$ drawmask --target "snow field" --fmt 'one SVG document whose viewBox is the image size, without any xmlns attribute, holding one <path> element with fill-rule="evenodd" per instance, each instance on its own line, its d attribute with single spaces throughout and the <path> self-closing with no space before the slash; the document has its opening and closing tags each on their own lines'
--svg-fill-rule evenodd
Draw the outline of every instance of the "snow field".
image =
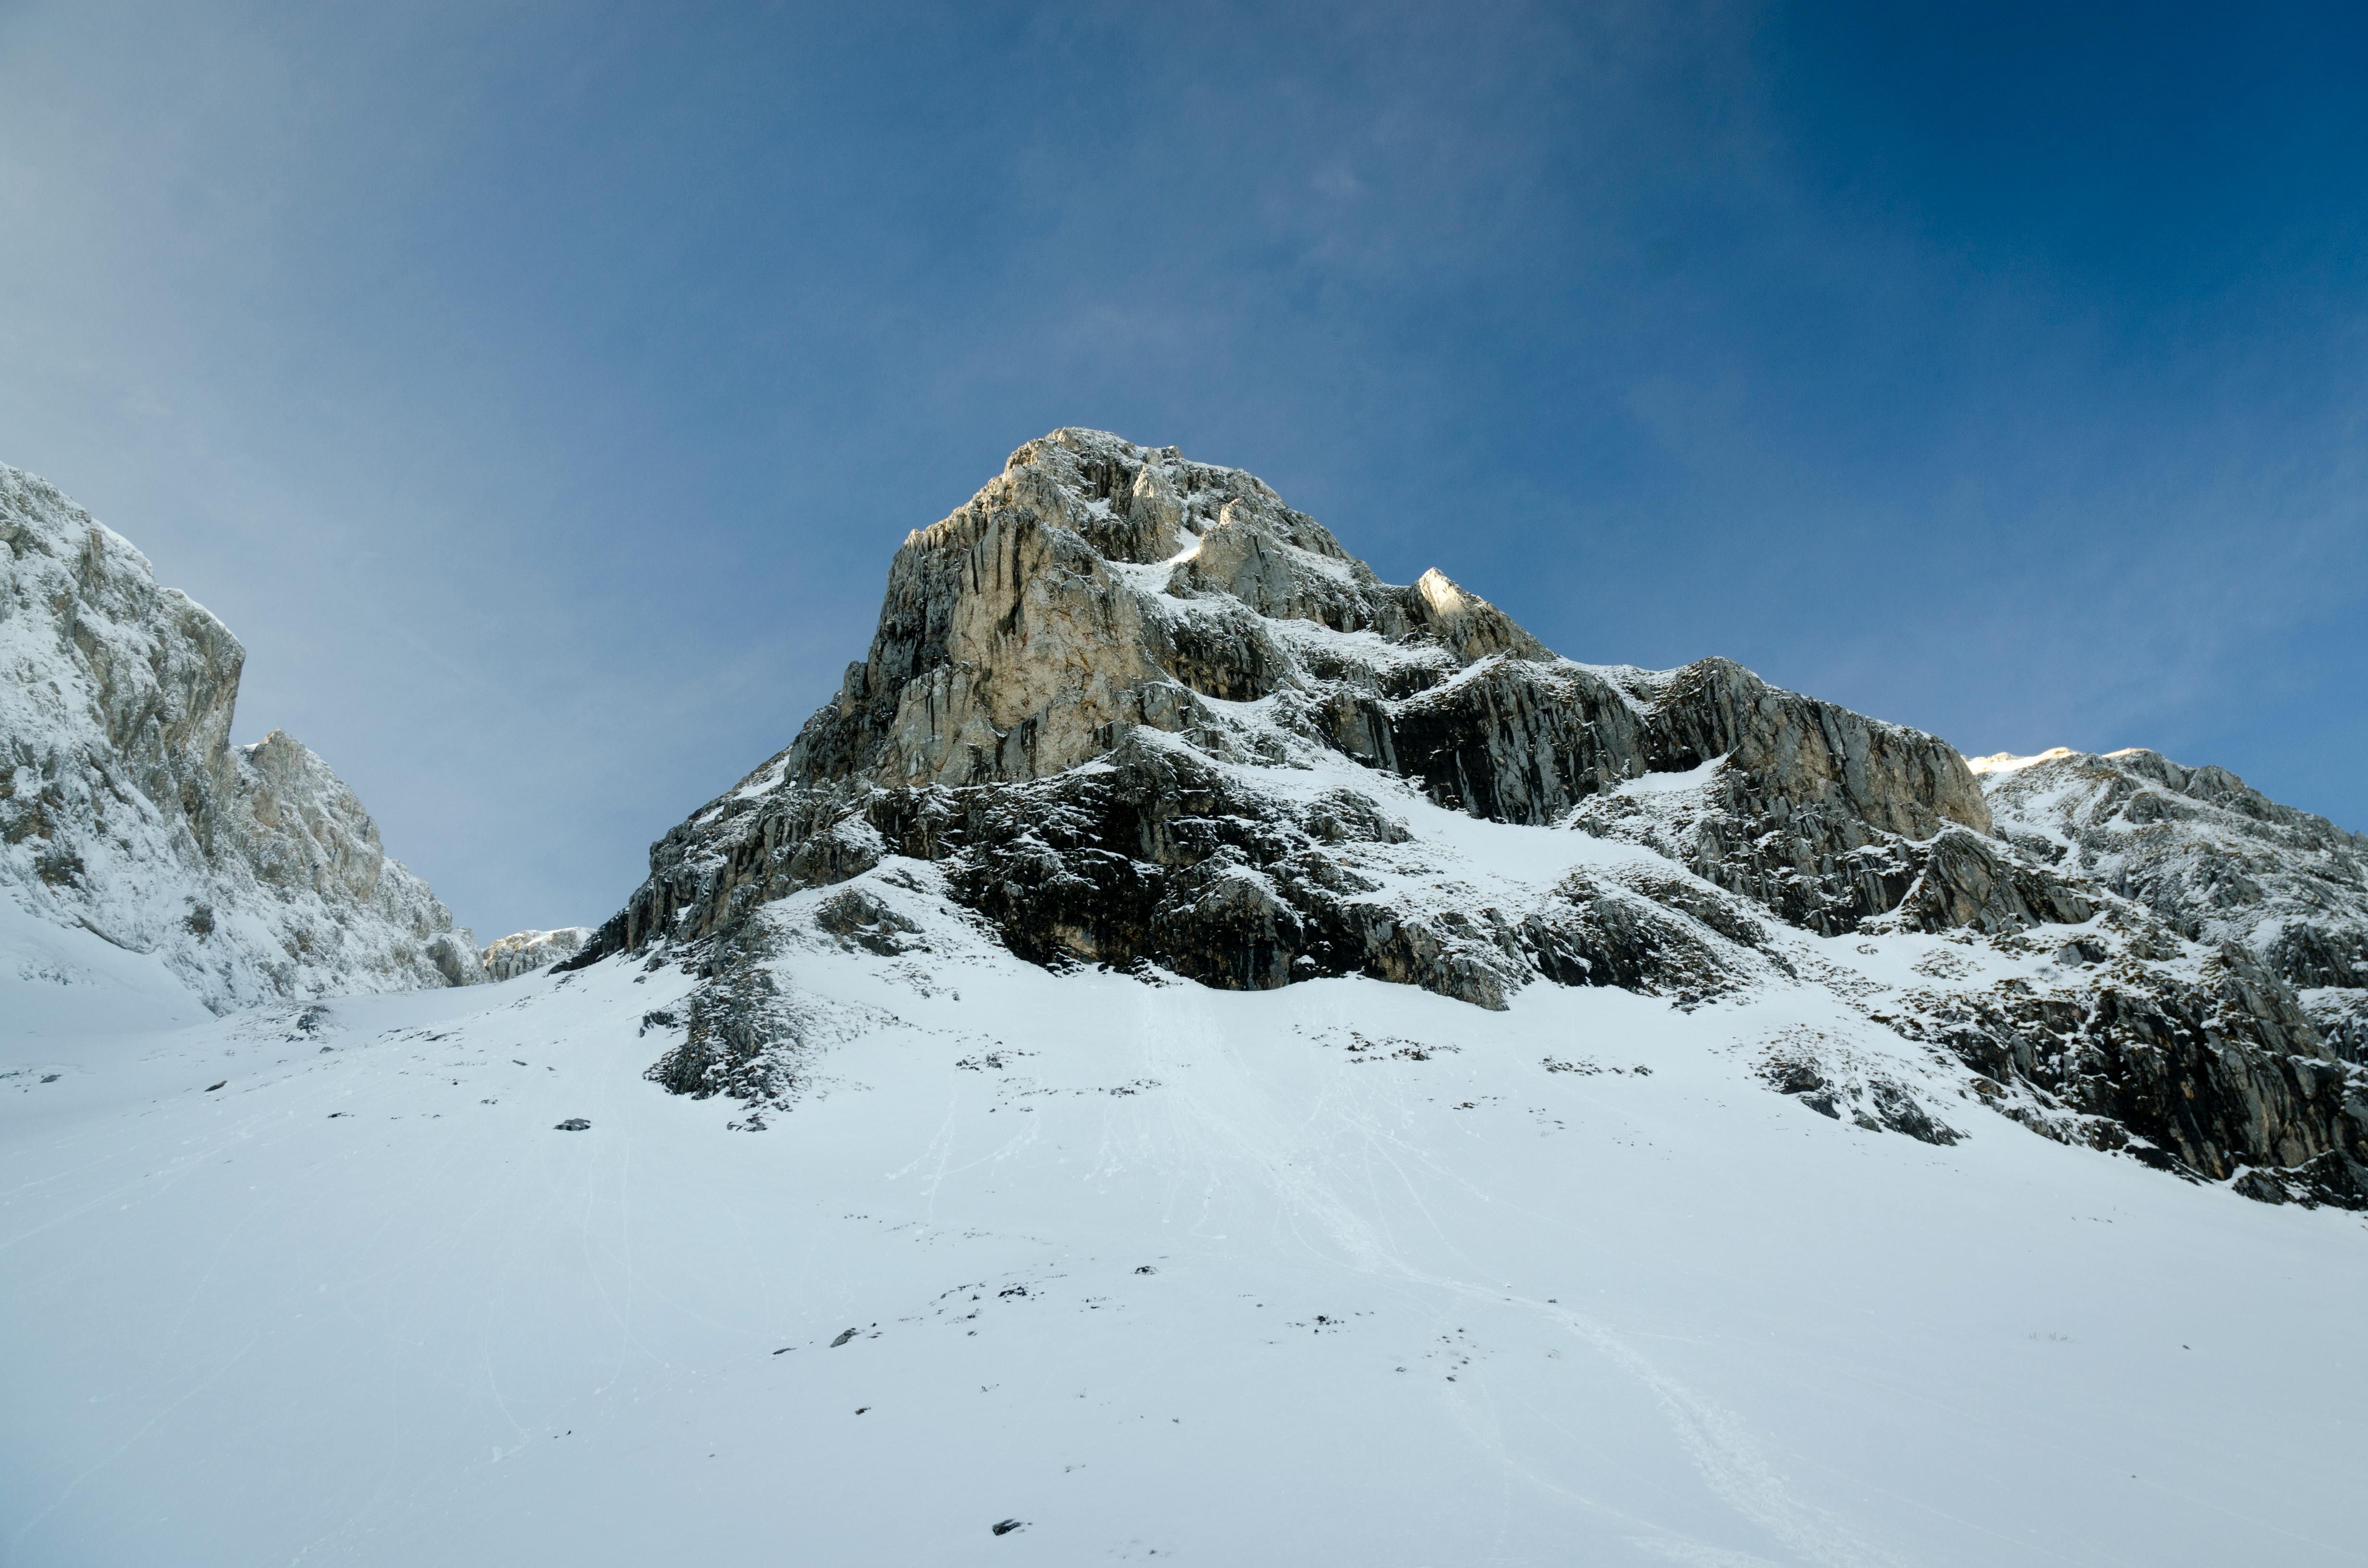
<svg viewBox="0 0 2368 1568">
<path fill-rule="evenodd" d="M 1969 1141 L 1943 1149 L 1828 1120 L 1753 1082 L 1750 1048 L 1786 1028 L 1819 1029 L 1880 1053 L 1880 1033 L 1807 986 L 1686 1012 L 1618 991 L 1529 987 L 1504 1015 L 1361 979 L 1240 994 L 1087 971 L 1055 976 L 934 927 L 934 953 L 899 961 L 814 948 L 782 960 L 801 1001 L 849 1022 L 849 1037 L 814 1054 L 803 1096 L 753 1133 L 742 1107 L 667 1096 L 642 1079 L 689 980 L 618 962 L 463 991 L 344 998 L 138 1032 L 60 1034 L 7 992 L 0 1119 L 0 1540 L 11 1563 L 1201 1562 L 1232 1564 L 2348 1562 L 2363 1557 L 2359 1314 L 2368 1267 L 2359 1217 L 2264 1207 L 2034 1136 L 1962 1099 L 1930 1102 Z"/>
</svg>

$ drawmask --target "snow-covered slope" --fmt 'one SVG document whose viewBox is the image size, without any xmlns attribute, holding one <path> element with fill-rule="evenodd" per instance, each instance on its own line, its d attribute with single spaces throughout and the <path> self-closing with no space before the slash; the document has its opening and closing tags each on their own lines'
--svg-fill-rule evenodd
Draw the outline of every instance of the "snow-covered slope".
<svg viewBox="0 0 2368 1568">
<path fill-rule="evenodd" d="M 484 978 L 472 939 L 422 881 L 382 853 L 377 829 L 356 797 L 314 754 L 279 731 L 245 748 L 228 744 L 245 649 L 220 621 L 176 590 L 159 586 L 143 555 L 38 478 L 0 465 L 0 870 L 2 894 L 42 922 L 87 932 L 131 953 L 150 956 L 215 1009 L 267 999 L 466 983 Z M 11 949 L 18 971 L 38 960 Z"/>
<path fill-rule="evenodd" d="M 845 886 L 800 892 L 762 913 L 803 1044 L 796 1090 L 772 1109 L 660 1094 L 642 1073 L 683 1030 L 701 982 L 676 965 L 610 961 L 490 987 L 273 1006 L 170 1033 L 13 1048 L 0 1104 L 0 1542 L 23 1564 L 898 1563 L 1522 1564 L 2335 1564 L 2356 1562 L 2364 1365 L 2348 1351 L 2368 1289 L 2368 1233 L 2354 1214 L 2265 1206 L 2032 1135 L 1984 1107 L 1977 1085 L 1812 984 L 1682 1006 L 1614 987 L 1526 986 L 1500 1012 L 1359 976 L 1249 992 L 1026 963 L 946 902 L 933 865 L 890 858 Z M 1942 972 L 2041 983 L 2046 961 L 1915 934 L 1797 938 L 1786 953 L 1894 995 Z M 1765 1062 L 1801 1050 L 1913 1089 L 1960 1141 L 1941 1145 L 1830 1118 L 1764 1087 Z M 1539 839 L 1591 857 L 1584 836 L 1463 820 L 1474 861 Z M 854 925 L 829 905 L 855 893 L 875 912 Z"/>
<path fill-rule="evenodd" d="M 2341 931 L 2283 881 L 2277 932 L 2191 918 L 2218 840 L 2182 838 L 2175 887 L 2097 811 L 2061 821 L 1931 736 L 1772 687 L 1722 660 L 1664 673 L 1571 664 L 1440 574 L 1391 586 L 1252 477 L 1088 431 L 1058 431 L 898 554 L 872 650 L 791 745 L 653 846 L 650 880 L 568 960 L 492 986 L 274 1003 L 206 1018 L 163 966 L 51 922 L 0 928 L 91 974 L 78 1006 L 0 1011 L 0 1540 L 23 1562 L 1077 1563 L 2100 1564 L 2354 1562 L 2368 1364 L 2347 1353 L 2368 1288 L 2368 1091 L 2279 967 L 2295 929 Z M 495 943 L 500 964 L 543 961 L 581 931 Z"/>
</svg>

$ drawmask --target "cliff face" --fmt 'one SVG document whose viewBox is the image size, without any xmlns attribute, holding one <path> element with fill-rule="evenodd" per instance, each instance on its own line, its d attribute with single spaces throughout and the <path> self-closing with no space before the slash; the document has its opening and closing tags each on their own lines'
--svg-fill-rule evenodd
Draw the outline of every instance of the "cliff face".
<svg viewBox="0 0 2368 1568">
<path fill-rule="evenodd" d="M 31 914 L 157 958 L 215 1010 L 268 998 L 469 983 L 484 977 L 472 939 L 422 881 L 383 853 L 377 829 L 358 799 L 316 756 L 280 732 L 245 748 L 228 744 L 245 650 L 221 621 L 176 590 L 161 586 L 140 551 L 37 478 L 0 466 L 0 882 Z"/>
<path fill-rule="evenodd" d="M 806 780 L 860 778 L 880 785 L 965 785 L 1046 777 L 1108 752 L 1121 728 L 1141 725 L 1195 737 L 1241 760 L 1281 760 L 1269 731 L 1422 781 L 1432 794 L 1494 820 L 1543 824 L 1611 782 L 1732 755 L 1791 805 L 1833 808 L 1882 832 L 1927 835 L 1944 821 L 1987 830 L 1989 812 L 1961 757 L 1933 738 L 1770 688 L 1729 662 L 1711 660 L 1668 676 L 1558 660 L 1499 610 L 1431 570 L 1410 586 L 1391 586 L 1255 477 L 1088 431 L 1064 430 L 1024 447 L 962 511 L 908 539 L 895 559 L 872 650 L 780 762 L 786 776 Z M 1240 707 L 1268 706 L 1247 723 Z"/>
<path fill-rule="evenodd" d="M 898 551 L 872 647 L 788 748 L 653 846 L 650 877 L 568 967 L 655 949 L 703 976 L 681 1040 L 654 1072 L 672 1089 L 777 1094 L 801 1036 L 778 957 L 785 941 L 822 939 L 896 957 L 918 941 L 896 901 L 922 889 L 1039 964 L 1110 966 L 1247 990 L 1351 973 L 1417 985 L 1497 1010 L 1530 984 L 1613 985 L 1691 1006 L 1758 1001 L 1804 984 L 1831 991 L 1873 1025 L 1944 1053 L 1964 1090 L 2045 1135 L 2113 1150 L 2269 1199 L 2368 1203 L 2368 1096 L 2289 980 L 2350 938 L 2299 915 L 2250 949 L 2189 916 L 2195 879 L 2135 881 L 1998 830 L 1993 803 L 1963 757 L 1936 737 L 1778 688 L 1718 658 L 1663 673 L 1559 659 L 1496 608 L 1435 572 L 1393 586 L 1252 476 L 1074 428 L 1029 444 L 967 505 Z M 1832 1055 L 1791 1046 L 1769 1058 L 1767 1083 L 1828 1115 L 1954 1138 L 1903 1085 L 1860 1082 Z M 803 890 L 853 882 L 785 935 L 781 902 Z"/>
<path fill-rule="evenodd" d="M 660 845 L 650 881 L 595 949 L 636 948 L 655 933 L 695 937 L 830 869 L 838 840 L 814 833 L 878 792 L 1027 784 L 1105 758 L 1125 775 L 1144 755 L 1125 743 L 1137 733 L 1177 737 L 1190 756 L 1167 767 L 1224 764 L 1296 768 L 1346 764 L 1413 781 L 1433 799 L 1492 821 L 1545 825 L 1623 781 L 1726 761 L 1725 795 L 1744 842 L 1701 835 L 1671 856 L 1728 890 L 1777 899 L 1806 923 L 1835 928 L 1894 907 L 1907 882 L 1873 870 L 1876 856 L 1952 824 L 1987 832 L 1988 810 L 1962 757 L 1936 738 L 1774 688 L 1723 659 L 1665 674 L 1562 661 L 1496 608 L 1432 570 L 1411 586 L 1391 586 L 1255 477 L 1088 431 L 1064 430 L 1024 447 L 963 509 L 909 538 L 895 559 L 871 652 L 788 749 Z M 1177 869 L 1201 858 L 1130 834 L 1129 858 Z M 1161 958 L 1158 942 L 1097 943 L 1080 958 Z M 1259 961 L 1232 966 L 1247 976 L 1275 971 Z"/>
</svg>

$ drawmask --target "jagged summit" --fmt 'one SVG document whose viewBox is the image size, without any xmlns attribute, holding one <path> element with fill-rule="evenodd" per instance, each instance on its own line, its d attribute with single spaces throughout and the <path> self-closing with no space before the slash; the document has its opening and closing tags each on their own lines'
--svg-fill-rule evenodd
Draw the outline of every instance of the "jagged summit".
<svg viewBox="0 0 2368 1568">
<path fill-rule="evenodd" d="M 479 976 L 474 943 L 422 881 L 383 853 L 377 829 L 359 801 L 319 757 L 280 731 L 244 748 L 228 742 L 245 650 L 221 621 L 177 590 L 159 585 L 146 557 L 37 476 L 0 467 L 0 882 L 36 917 L 155 958 L 215 1009 L 269 998 L 448 985 Z"/>
<path fill-rule="evenodd" d="M 962 510 L 908 537 L 894 562 L 870 656 L 849 668 L 839 694 L 757 778 L 957 785 L 1041 778 L 1110 752 L 1135 726 L 1182 735 L 1215 757 L 1281 764 L 1314 746 L 1412 775 L 1479 815 L 1543 822 L 1611 781 L 1696 764 L 1740 744 L 1764 754 L 1805 797 L 1834 798 L 1892 831 L 1929 835 L 1942 820 L 1987 830 L 1987 808 L 1955 752 L 1930 737 L 1817 704 L 1804 725 L 1799 700 L 1720 659 L 1666 674 L 1583 665 L 1556 657 L 1499 609 L 1431 569 L 1411 585 L 1391 585 L 1257 477 L 1095 431 L 1066 428 L 1022 447 Z M 1474 720 L 1502 712 L 1541 721 L 1503 747 L 1474 747 Z M 1680 709 L 1657 733 L 1647 721 L 1674 697 Z"/>
<path fill-rule="evenodd" d="M 1411 587 L 1384 585 L 1318 523 L 1287 506 L 1265 483 L 1238 470 L 1185 460 L 1174 448 L 1141 448 L 1102 432 L 1066 428 L 1019 449 L 997 477 L 947 519 L 910 535 L 892 564 L 879 627 L 867 659 L 850 667 L 837 700 L 813 719 L 780 761 L 790 774 L 808 780 L 861 776 L 882 784 L 969 784 L 1046 777 L 1110 750 L 1121 727 L 1140 725 L 1216 739 L 1233 729 L 1217 707 L 1339 685 L 1381 693 L 1432 685 L 1492 654 L 1552 657 L 1504 614 L 1431 571 Z"/>
<path fill-rule="evenodd" d="M 908 538 L 894 558 L 872 647 L 791 745 L 653 846 L 650 877 L 565 969 L 628 952 L 676 958 L 700 977 L 651 1075 L 674 1090 L 787 1104 L 836 1026 L 800 992 L 789 955 L 818 942 L 896 960 L 935 949 L 944 919 L 966 921 L 1013 954 L 1056 970 L 1083 963 L 1247 991 L 1360 974 L 1503 1011 L 1531 986 L 1614 987 L 1674 1002 L 1754 1008 L 1808 986 L 1928 1065 L 1874 1071 L 1817 1030 L 1762 1047 L 1763 1082 L 1829 1115 L 1948 1142 L 1934 1096 L 1972 1097 L 2048 1136 L 2115 1151 L 2269 1198 L 2368 1203 L 2368 1098 L 2311 1009 L 2260 950 L 2167 915 L 2137 889 L 2002 835 L 1975 769 L 1937 737 L 1775 687 L 1723 658 L 1663 672 L 1570 662 L 1440 573 L 1392 586 L 1256 477 L 1092 430 L 1064 429 L 1024 446 L 963 508 Z"/>
</svg>

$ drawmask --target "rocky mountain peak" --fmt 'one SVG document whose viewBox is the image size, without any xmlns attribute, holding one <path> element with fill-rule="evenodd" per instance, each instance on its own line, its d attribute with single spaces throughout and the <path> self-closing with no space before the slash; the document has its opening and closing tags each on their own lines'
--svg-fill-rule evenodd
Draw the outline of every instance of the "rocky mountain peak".
<svg viewBox="0 0 2368 1568">
<path fill-rule="evenodd" d="M 1066 428 L 1024 446 L 961 510 L 908 538 L 892 563 L 880 624 L 867 659 L 850 667 L 837 699 L 806 726 L 785 762 L 803 779 L 862 777 L 882 784 L 970 784 L 1049 777 L 1111 749 L 1121 731 L 1138 726 L 1212 737 L 1242 729 L 1218 705 L 1313 693 L 1344 679 L 1379 691 L 1391 684 L 1433 684 L 1477 660 L 1499 653 L 1552 658 L 1508 617 L 1433 571 L 1410 588 L 1385 585 L 1317 522 L 1287 506 L 1269 485 L 1242 471 L 1185 460 L 1174 448 L 1144 448 L 1102 432 Z"/>
<path fill-rule="evenodd" d="M 2172 918 L 2137 889 L 1998 831 L 1996 781 L 1935 736 L 1777 687 L 1719 657 L 1663 672 L 1566 660 L 1438 570 L 1394 586 L 1255 476 L 1093 430 L 1063 429 L 1026 445 L 960 510 L 910 535 L 894 557 L 872 646 L 791 745 L 653 846 L 649 879 L 564 969 L 629 952 L 684 965 L 700 979 L 652 1075 L 667 1088 L 780 1105 L 793 1097 L 825 1025 L 799 997 L 793 954 L 821 943 L 909 964 L 952 919 L 1026 960 L 1255 991 L 1348 974 L 1408 984 L 1500 1011 L 1533 984 L 1617 987 L 1691 1008 L 1816 986 L 1956 1075 L 1952 1086 L 2049 1136 L 2119 1151 L 2266 1199 L 2368 1202 L 2368 1100 L 2291 983 L 2257 950 Z M 1826 1113 L 1942 1142 L 1958 1135 L 1906 1087 L 1793 1036 L 1767 1057 L 1767 1083 Z M 2243 815 L 2243 798 L 2201 769 L 2175 786 Z"/>
<path fill-rule="evenodd" d="M 1213 757 L 1280 763 L 1315 748 L 1414 774 L 1478 815 L 1543 822 L 1618 778 L 1690 767 L 1741 747 L 1805 801 L 1837 799 L 1885 831 L 1928 835 L 1944 821 L 1987 831 L 1988 811 L 1962 758 L 1933 738 L 1776 690 L 1724 660 L 1664 676 L 1561 660 L 1497 608 L 1432 568 L 1411 585 L 1390 585 L 1257 477 L 1095 431 L 1065 429 L 1024 446 L 962 510 L 909 536 L 895 558 L 870 656 L 848 670 L 838 696 L 769 767 L 775 778 L 960 785 L 1046 778 L 1109 752 L 1135 727 L 1185 736 Z M 1496 714 L 1540 709 L 1542 724 L 1499 734 Z"/>
<path fill-rule="evenodd" d="M 1062 778 L 1094 762 L 1128 775 L 1238 766 L 1402 779 L 1437 802 L 1489 821 L 1571 826 L 1643 846 L 1814 929 L 1842 929 L 1914 899 L 1919 920 L 2008 928 L 2062 909 L 1995 860 L 1987 804 L 1961 756 L 1938 738 L 1779 689 L 1725 659 L 1659 673 L 1561 659 L 1495 606 L 1432 569 L 1410 585 L 1391 585 L 1255 475 L 1074 427 L 1030 443 L 952 516 L 911 534 L 894 557 L 872 647 L 790 746 L 659 846 L 652 881 L 588 952 L 712 931 L 740 909 L 856 864 L 807 819 L 840 818 L 878 791 L 962 790 Z M 1706 811 L 1673 812 L 1624 789 L 1636 779 L 1705 770 Z M 711 853 L 770 809 L 798 819 L 767 830 L 764 869 Z M 1065 948 L 1098 961 L 1157 948 L 1077 928 Z M 1228 971 L 1279 975 L 1342 960 L 1288 953 Z M 1967 874 L 1941 877 L 1924 845 L 1952 827 L 1968 831 L 1941 860 Z M 1179 852 L 1137 845 L 1125 853 L 1146 864 Z"/>
</svg>

